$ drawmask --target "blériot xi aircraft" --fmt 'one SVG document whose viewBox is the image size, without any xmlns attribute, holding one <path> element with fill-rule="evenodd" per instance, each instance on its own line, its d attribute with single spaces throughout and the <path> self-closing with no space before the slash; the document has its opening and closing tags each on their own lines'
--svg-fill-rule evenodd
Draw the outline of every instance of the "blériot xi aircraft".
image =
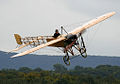
<svg viewBox="0 0 120 84">
<path fill-rule="evenodd" d="M 59 35 L 57 38 L 55 38 L 52 36 L 43 36 L 29 37 L 21 38 L 21 36 L 17 34 L 14 34 L 16 41 L 19 46 L 20 47 L 16 47 L 18 48 L 11 50 L 13 51 L 17 51 L 29 45 L 34 47 L 32 47 L 32 48 L 21 53 L 17 54 L 13 56 L 10 57 L 13 58 L 21 56 L 26 55 L 33 52 L 45 47 L 49 46 L 53 47 L 62 48 L 60 49 L 64 52 L 62 53 L 65 53 L 65 56 L 63 56 L 63 60 L 66 65 L 70 65 L 70 54 L 72 57 L 75 56 L 74 50 L 76 49 L 79 53 L 79 55 L 85 58 L 87 57 L 86 49 L 85 47 L 85 43 L 84 43 L 82 35 L 85 30 L 98 23 L 114 15 L 115 13 L 116 12 L 111 12 L 106 14 L 105 14 L 94 19 L 86 23 L 70 32 L 67 32 L 69 33 Z M 65 29 L 61 26 L 61 29 L 65 31 L 66 33 Z"/>
</svg>

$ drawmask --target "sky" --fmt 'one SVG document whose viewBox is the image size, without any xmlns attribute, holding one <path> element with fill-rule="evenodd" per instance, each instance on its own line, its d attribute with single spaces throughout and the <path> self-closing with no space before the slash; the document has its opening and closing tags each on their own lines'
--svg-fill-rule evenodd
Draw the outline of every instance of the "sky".
<svg viewBox="0 0 120 84">
<path fill-rule="evenodd" d="M 0 29 L 1 27 L 0 34 L 0 50 L 7 51 L 8 51 L 15 48 L 17 44 L 16 43 L 13 35 L 16 33 L 21 35 L 23 37 L 30 36 L 47 35 L 53 35 L 54 31 L 56 28 L 60 29 L 61 24 L 68 32 L 71 31 L 82 24 L 85 23 L 90 20 L 109 12 L 115 11 L 116 13 L 117 14 L 101 23 L 94 26 L 87 30 L 87 31 L 84 36 L 86 37 L 84 38 L 86 45 L 88 54 L 91 55 L 99 55 L 104 56 L 102 55 L 109 56 L 120 56 L 120 37 L 119 39 L 120 33 L 120 4 L 119 6 L 120 2 L 119 0 L 72 0 L 0 0 Z M 44 48 L 34 53 L 41 54 L 50 54 L 52 49 L 53 49 L 52 54 L 58 54 L 55 52 L 53 52 L 57 49 L 53 48 Z M 24 49 L 28 49 L 30 48 L 26 48 Z"/>
</svg>

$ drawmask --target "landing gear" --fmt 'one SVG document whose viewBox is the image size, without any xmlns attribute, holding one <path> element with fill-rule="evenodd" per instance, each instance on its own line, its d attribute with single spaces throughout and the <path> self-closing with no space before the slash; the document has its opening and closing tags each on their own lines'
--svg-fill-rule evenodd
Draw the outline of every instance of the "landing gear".
<svg viewBox="0 0 120 84">
<path fill-rule="evenodd" d="M 86 58 L 87 57 L 86 48 L 81 48 L 80 51 L 82 57 Z"/>
<path fill-rule="evenodd" d="M 71 58 L 70 58 L 69 54 L 68 54 L 69 52 L 72 56 L 76 56 L 74 55 L 79 56 L 80 55 L 84 58 L 88 57 L 87 56 L 85 45 L 83 39 L 82 35 L 80 34 L 79 33 L 80 42 L 79 44 L 78 37 L 73 35 L 69 35 L 65 38 L 67 38 L 67 40 L 63 42 L 65 42 L 64 53 L 66 53 L 66 54 L 63 58 L 63 60 L 66 65 L 70 65 L 70 59 L 73 59 Z M 74 53 L 75 48 L 78 52 L 78 54 L 76 53 Z M 73 50 L 73 48 L 74 48 L 74 49 Z"/>
<path fill-rule="evenodd" d="M 83 38 L 81 34 L 80 33 L 81 41 L 81 45 L 79 46 L 81 46 L 80 50 L 79 50 L 82 57 L 86 58 L 87 56 L 86 50 Z"/>
<path fill-rule="evenodd" d="M 70 59 L 68 54 L 66 54 L 63 58 L 64 63 L 69 66 L 70 64 Z"/>
<path fill-rule="evenodd" d="M 64 48 L 64 53 L 66 53 L 66 54 L 63 58 L 64 63 L 69 66 L 70 64 L 70 58 L 68 52 L 73 56 L 74 56 L 74 53 L 72 47 L 75 43 L 76 42 L 76 38 L 74 41 L 68 40 L 67 40 L 66 44 L 67 43 L 69 44 L 65 46 L 67 47 Z M 67 42 L 69 41 L 70 43 Z"/>
<path fill-rule="evenodd" d="M 67 34 L 67 36 L 65 36 L 66 40 L 64 42 L 63 52 L 66 54 L 63 58 L 63 60 L 66 65 L 70 65 L 70 59 L 74 58 L 72 57 L 70 58 L 69 54 L 72 54 L 70 55 L 77 57 L 75 56 L 80 56 L 80 55 L 84 58 L 88 57 L 87 56 L 85 45 L 83 39 L 82 35 L 80 32 L 78 35 L 68 34 L 65 29 L 61 26 L 61 35 L 63 33 L 63 29 Z M 75 50 L 79 51 L 76 53 L 74 53 Z"/>
</svg>

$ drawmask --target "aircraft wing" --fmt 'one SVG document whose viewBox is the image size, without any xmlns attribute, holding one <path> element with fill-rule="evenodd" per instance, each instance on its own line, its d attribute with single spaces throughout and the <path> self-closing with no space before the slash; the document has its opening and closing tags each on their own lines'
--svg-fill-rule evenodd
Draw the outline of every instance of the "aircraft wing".
<svg viewBox="0 0 120 84">
<path fill-rule="evenodd" d="M 77 28 L 70 32 L 68 33 L 75 34 L 80 33 L 94 25 L 112 16 L 116 13 L 115 12 L 111 12 L 106 14 L 105 14 L 90 21 L 85 24 L 84 24 L 81 26 Z"/>
<path fill-rule="evenodd" d="M 13 58 L 25 55 L 33 52 L 45 47 L 58 42 L 64 40 L 65 40 L 65 36 L 62 36 L 56 39 L 51 41 L 44 44 L 42 44 L 38 46 L 25 51 L 21 53 L 17 54 L 13 56 L 10 57 Z"/>
</svg>

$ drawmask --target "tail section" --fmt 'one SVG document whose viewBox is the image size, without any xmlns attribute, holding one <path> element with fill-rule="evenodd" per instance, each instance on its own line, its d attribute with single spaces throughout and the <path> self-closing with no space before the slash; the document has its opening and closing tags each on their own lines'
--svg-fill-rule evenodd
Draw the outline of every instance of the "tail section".
<svg viewBox="0 0 120 84">
<path fill-rule="evenodd" d="M 16 40 L 17 44 L 22 45 L 21 36 L 17 34 L 14 34 L 14 36 Z"/>
</svg>

